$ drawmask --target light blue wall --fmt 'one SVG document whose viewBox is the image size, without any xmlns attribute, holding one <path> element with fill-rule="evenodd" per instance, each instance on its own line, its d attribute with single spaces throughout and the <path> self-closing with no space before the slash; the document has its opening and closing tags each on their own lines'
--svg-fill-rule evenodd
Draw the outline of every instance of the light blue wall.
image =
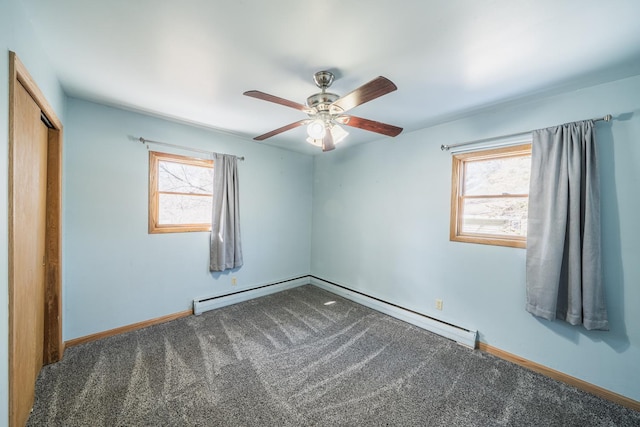
<svg viewBox="0 0 640 427">
<path fill-rule="evenodd" d="M 0 426 L 8 424 L 8 172 L 8 114 L 9 50 L 16 52 L 29 71 L 60 119 L 64 123 L 65 96 L 50 65 L 45 52 L 43 51 L 21 6 L 17 0 L 0 0 L 0 190 L 0 336 Z"/>
<path fill-rule="evenodd" d="M 189 309 L 195 297 L 220 295 L 310 273 L 310 251 L 313 160 L 310 156 L 274 148 L 220 133 L 71 98 L 68 102 L 68 123 L 66 127 L 64 194 L 64 339 L 67 340 Z M 148 235 L 148 151 L 136 138 L 140 137 L 245 157 L 239 164 L 241 227 L 245 266 L 231 273 L 213 274 L 208 272 L 209 232 L 157 234 Z M 157 146 L 155 150 L 190 155 L 194 154 Z M 231 286 L 231 276 L 237 277 L 238 286 Z"/>
<path fill-rule="evenodd" d="M 338 150 L 315 158 L 312 260 L 311 274 L 398 305 L 457 324 L 477 329 L 482 342 L 640 401 L 640 311 L 637 306 L 640 301 L 640 234 L 638 186 L 640 182 L 640 75 L 561 95 L 551 96 L 491 109 L 460 120 L 345 150 Z M 451 156 L 439 149 L 442 145 L 519 132 L 607 114 L 620 118 L 610 124 L 599 122 L 597 128 L 601 173 L 604 274 L 611 327 L 609 332 L 592 332 L 560 322 L 538 320 L 525 312 L 525 249 L 449 242 Z M 435 298 L 444 299 L 444 311 L 435 310 Z"/>
</svg>

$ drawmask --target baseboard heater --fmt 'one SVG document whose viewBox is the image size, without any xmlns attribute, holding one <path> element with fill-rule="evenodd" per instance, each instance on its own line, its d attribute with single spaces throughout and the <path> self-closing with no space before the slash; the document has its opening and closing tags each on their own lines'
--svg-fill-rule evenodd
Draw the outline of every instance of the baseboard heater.
<svg viewBox="0 0 640 427">
<path fill-rule="evenodd" d="M 262 285 L 248 289 L 228 294 L 198 298 L 193 300 L 193 314 L 199 315 L 207 311 L 226 306 L 231 305 L 263 296 L 279 292 L 296 287 L 309 284 L 309 276 L 301 276 L 303 277 L 294 278 L 268 284 Z"/>
<path fill-rule="evenodd" d="M 195 315 L 199 315 L 207 311 L 238 303 L 304 285 L 310 284 L 388 315 L 455 341 L 460 344 L 473 349 L 476 345 L 477 331 L 433 318 L 349 289 L 341 285 L 313 276 L 303 276 L 263 285 L 229 294 L 199 298 L 193 300 L 193 311 Z"/>
<path fill-rule="evenodd" d="M 380 300 L 358 292 L 353 291 L 342 286 L 313 276 L 309 276 L 309 283 L 333 293 L 398 319 L 445 337 L 471 349 L 475 349 L 477 337 L 477 331 L 448 323 Z"/>
</svg>

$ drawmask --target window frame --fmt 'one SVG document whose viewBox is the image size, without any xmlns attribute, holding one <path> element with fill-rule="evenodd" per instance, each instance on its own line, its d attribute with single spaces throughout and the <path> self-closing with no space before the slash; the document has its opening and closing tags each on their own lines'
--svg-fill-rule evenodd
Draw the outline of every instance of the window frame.
<svg viewBox="0 0 640 427">
<path fill-rule="evenodd" d="M 522 248 L 526 248 L 526 236 L 505 236 L 491 234 L 467 233 L 462 233 L 463 206 L 464 198 L 463 191 L 465 166 L 469 162 L 531 155 L 531 142 L 522 144 L 496 148 L 483 149 L 469 152 L 457 153 L 452 155 L 452 184 L 450 226 L 450 241 L 482 244 Z M 530 197 L 528 194 L 491 195 L 492 198 Z M 481 196 L 474 197 L 489 197 L 489 195 Z"/>
<path fill-rule="evenodd" d="M 175 163 L 179 163 L 192 166 L 213 168 L 214 164 L 213 160 L 202 159 L 194 157 L 172 154 L 154 151 L 149 151 L 149 181 L 148 234 L 167 233 L 190 232 L 202 232 L 211 230 L 211 223 L 181 224 L 159 224 L 159 217 L 160 212 L 159 205 L 160 194 L 184 194 L 182 193 L 164 192 L 158 191 L 159 179 L 159 162 L 164 161 Z M 188 194 L 193 195 L 207 197 L 207 195 L 195 194 Z M 212 193 L 210 197 L 214 197 Z"/>
</svg>

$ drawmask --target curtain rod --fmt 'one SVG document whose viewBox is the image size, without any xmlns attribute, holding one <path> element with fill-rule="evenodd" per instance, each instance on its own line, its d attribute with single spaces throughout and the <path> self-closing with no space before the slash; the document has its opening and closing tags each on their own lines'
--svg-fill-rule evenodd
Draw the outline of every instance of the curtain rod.
<svg viewBox="0 0 640 427">
<path fill-rule="evenodd" d="M 146 139 L 140 136 L 138 139 L 142 144 L 148 144 L 148 143 L 176 148 L 189 151 L 202 153 L 207 154 L 219 154 L 214 152 L 200 149 L 194 148 L 163 142 Z M 243 161 L 246 159 L 242 157 L 235 156 L 238 160 Z"/>
<path fill-rule="evenodd" d="M 481 139 L 467 142 L 449 145 L 444 144 L 440 146 L 442 151 L 447 151 L 452 148 L 464 146 L 474 144 L 491 141 L 498 139 L 507 138 L 525 135 L 534 132 L 534 130 L 530 130 L 530 131 L 511 134 Z M 604 121 L 609 122 L 614 118 L 610 113 L 604 116 L 605 117 L 590 119 L 595 122 L 600 121 Z"/>
</svg>

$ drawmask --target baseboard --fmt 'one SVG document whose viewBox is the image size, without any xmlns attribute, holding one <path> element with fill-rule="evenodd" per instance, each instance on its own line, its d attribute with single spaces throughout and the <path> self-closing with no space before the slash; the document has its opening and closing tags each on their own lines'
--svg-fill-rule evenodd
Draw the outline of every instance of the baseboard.
<svg viewBox="0 0 640 427">
<path fill-rule="evenodd" d="M 303 276 L 295 278 L 289 279 L 240 291 L 230 294 L 198 298 L 193 300 L 193 312 L 196 316 L 202 314 L 203 312 L 246 301 L 300 286 L 309 284 L 309 276 Z"/>
<path fill-rule="evenodd" d="M 640 411 L 640 402 L 579 379 L 574 377 L 528 360 L 516 355 L 507 352 L 482 342 L 478 342 L 478 349 L 500 358 L 519 365 L 546 376 L 570 385 L 597 396 L 621 405 L 636 411 Z"/>
<path fill-rule="evenodd" d="M 186 310 L 181 312 L 171 314 L 124 326 L 108 330 L 85 336 L 69 340 L 65 342 L 65 347 L 68 348 L 77 345 L 109 337 L 136 330 L 182 318 L 193 314 L 192 310 Z"/>
<path fill-rule="evenodd" d="M 309 280 L 311 284 L 348 299 L 398 319 L 443 336 L 472 349 L 475 348 L 477 333 L 475 330 L 468 329 L 445 322 L 439 320 L 386 302 L 348 289 L 344 287 L 310 275 Z"/>
</svg>

